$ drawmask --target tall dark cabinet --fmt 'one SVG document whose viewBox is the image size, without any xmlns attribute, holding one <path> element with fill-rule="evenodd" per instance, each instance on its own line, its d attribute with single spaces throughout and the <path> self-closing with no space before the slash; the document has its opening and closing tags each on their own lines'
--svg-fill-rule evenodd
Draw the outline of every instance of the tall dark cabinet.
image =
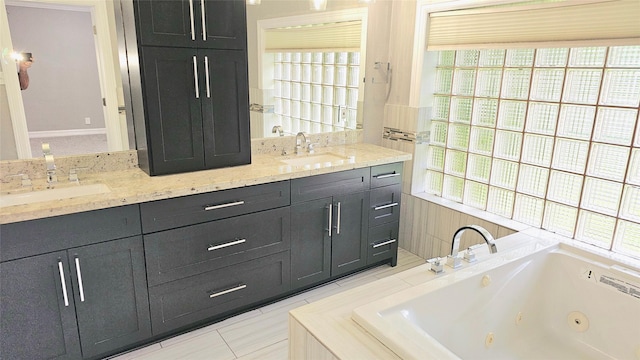
<svg viewBox="0 0 640 360">
<path fill-rule="evenodd" d="M 134 7 L 143 100 L 145 112 L 144 121 L 135 119 L 137 145 L 139 152 L 140 167 L 151 175 L 160 175 L 247 164 L 251 162 L 250 147 L 245 2 L 238 0 L 134 0 Z"/>
</svg>

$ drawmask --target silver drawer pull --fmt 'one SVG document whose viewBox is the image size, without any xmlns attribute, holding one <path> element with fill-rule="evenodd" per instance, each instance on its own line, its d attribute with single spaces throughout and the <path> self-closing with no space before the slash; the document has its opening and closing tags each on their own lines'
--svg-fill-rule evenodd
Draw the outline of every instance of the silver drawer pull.
<svg viewBox="0 0 640 360">
<path fill-rule="evenodd" d="M 329 204 L 328 207 L 328 236 L 331 237 L 332 235 L 332 226 L 333 208 L 333 204 Z"/>
<path fill-rule="evenodd" d="M 192 41 L 195 41 L 195 34 L 194 19 L 194 15 L 193 0 L 189 0 L 190 19 L 190 23 L 191 37 Z"/>
<path fill-rule="evenodd" d="M 204 57 L 205 70 L 206 90 L 207 99 L 211 97 L 210 90 L 210 80 L 209 67 L 208 56 L 207 56 Z"/>
<path fill-rule="evenodd" d="M 247 285 L 243 284 L 241 284 L 233 288 L 222 291 L 209 295 L 210 298 L 213 298 L 230 293 L 240 290 L 241 290 L 247 287 Z"/>
<path fill-rule="evenodd" d="M 397 206 L 400 205 L 396 202 L 394 203 L 392 203 L 385 205 L 374 207 L 374 210 L 379 210 L 388 208 Z"/>
<path fill-rule="evenodd" d="M 387 174 L 375 175 L 374 178 L 378 179 L 382 179 L 392 177 L 400 176 L 402 174 L 398 173 L 389 173 L 391 174 Z"/>
<path fill-rule="evenodd" d="M 213 246 L 214 245 L 210 245 L 210 246 L 208 249 L 208 251 L 212 251 L 224 248 L 231 246 L 237 245 L 246 242 L 246 239 L 239 239 L 237 240 L 222 244 Z"/>
<path fill-rule="evenodd" d="M 58 261 L 58 267 L 61 283 L 62 290 L 65 307 L 69 306 L 68 294 L 67 293 L 66 282 L 65 280 L 63 266 L 62 261 Z"/>
<path fill-rule="evenodd" d="M 383 243 L 373 244 L 372 246 L 373 248 L 377 248 L 386 245 L 391 244 L 397 241 L 396 239 L 390 239 L 390 240 L 382 242 Z"/>
<path fill-rule="evenodd" d="M 339 201 L 337 204 L 337 223 L 336 234 L 339 235 L 340 233 L 341 212 L 341 204 Z"/>
<path fill-rule="evenodd" d="M 198 76 L 197 61 L 197 57 L 195 56 L 193 56 L 193 60 L 194 76 L 194 82 L 195 94 L 195 98 L 199 99 L 199 87 Z"/>
<path fill-rule="evenodd" d="M 204 209 L 206 211 L 224 208 L 233 206 L 242 205 L 244 204 L 244 201 L 236 201 L 238 202 L 234 202 L 217 205 L 206 206 Z"/>
<path fill-rule="evenodd" d="M 77 257 L 76 256 L 75 260 L 77 276 L 78 280 L 79 292 L 81 302 L 84 302 L 85 300 L 83 284 L 82 275 L 80 267 L 79 258 Z"/>
<path fill-rule="evenodd" d="M 202 30 L 203 40 L 206 41 L 207 39 L 206 29 L 205 10 L 205 0 L 201 0 L 201 12 L 202 26 Z"/>
</svg>

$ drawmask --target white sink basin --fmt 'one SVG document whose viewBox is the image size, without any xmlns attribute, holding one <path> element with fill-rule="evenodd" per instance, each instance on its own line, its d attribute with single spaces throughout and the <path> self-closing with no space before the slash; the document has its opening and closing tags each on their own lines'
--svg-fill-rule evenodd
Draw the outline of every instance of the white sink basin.
<svg viewBox="0 0 640 360">
<path fill-rule="evenodd" d="M 331 153 L 320 153 L 322 154 L 317 154 L 294 156 L 290 158 L 279 160 L 288 165 L 296 167 L 302 167 L 317 168 L 329 166 L 334 165 L 338 165 L 350 162 L 350 159 L 342 156 Z"/>
<path fill-rule="evenodd" d="M 40 202 L 59 200 L 85 196 L 101 194 L 111 192 L 108 186 L 104 184 L 88 184 L 86 185 L 81 185 L 65 187 L 36 191 L 12 194 L 2 195 L 0 197 L 0 207 L 29 204 Z"/>
</svg>

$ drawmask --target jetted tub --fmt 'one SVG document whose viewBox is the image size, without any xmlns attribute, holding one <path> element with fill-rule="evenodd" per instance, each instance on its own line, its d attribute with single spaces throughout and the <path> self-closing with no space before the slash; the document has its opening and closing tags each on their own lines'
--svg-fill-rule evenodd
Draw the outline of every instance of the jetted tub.
<svg viewBox="0 0 640 360">
<path fill-rule="evenodd" d="M 621 267 L 610 260 L 558 242 L 538 242 L 510 251 L 489 255 L 482 261 L 455 271 L 447 267 L 448 274 L 354 310 L 352 318 L 403 359 L 627 359 L 640 360 L 640 272 L 627 266 Z"/>
</svg>

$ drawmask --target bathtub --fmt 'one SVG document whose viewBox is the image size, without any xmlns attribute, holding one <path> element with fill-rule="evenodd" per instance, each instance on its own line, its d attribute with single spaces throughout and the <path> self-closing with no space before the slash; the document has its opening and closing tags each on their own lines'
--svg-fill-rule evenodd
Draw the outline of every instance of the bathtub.
<svg viewBox="0 0 640 360">
<path fill-rule="evenodd" d="M 403 359 L 627 359 L 640 360 L 640 272 L 636 269 L 621 266 L 611 261 L 562 243 L 534 243 L 507 252 L 488 255 L 484 261 L 438 276 L 432 280 L 354 310 L 352 318 Z"/>
</svg>

